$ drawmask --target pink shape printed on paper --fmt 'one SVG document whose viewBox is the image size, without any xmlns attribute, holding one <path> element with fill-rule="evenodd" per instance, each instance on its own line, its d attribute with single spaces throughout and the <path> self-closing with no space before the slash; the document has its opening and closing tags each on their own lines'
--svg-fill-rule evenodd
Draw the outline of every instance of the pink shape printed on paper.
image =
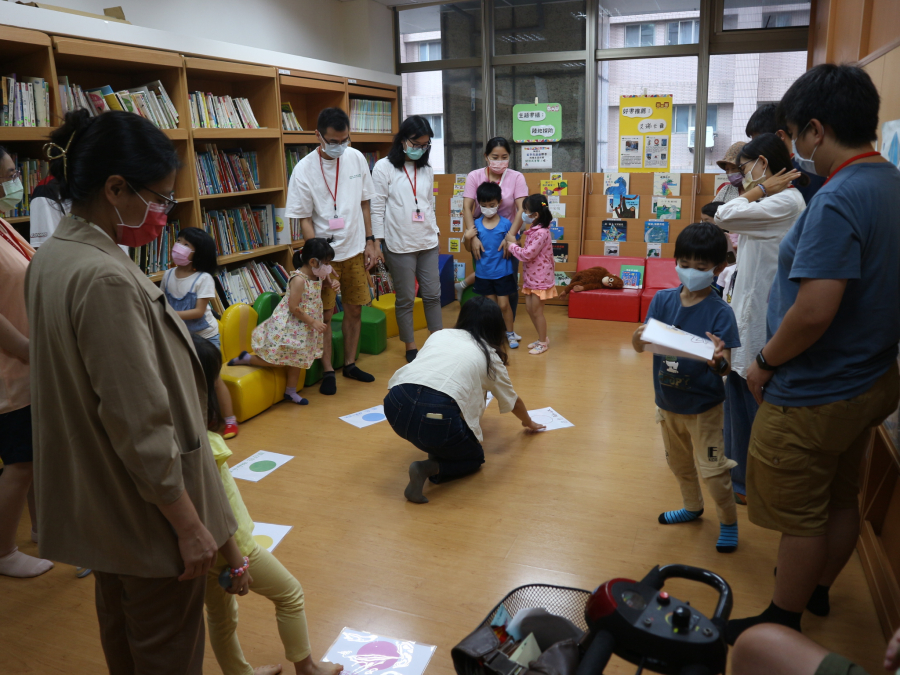
<svg viewBox="0 0 900 675">
<path fill-rule="evenodd" d="M 400 658 L 400 654 L 397 648 L 393 643 L 384 641 L 376 641 L 362 646 L 357 652 L 357 663 L 365 664 L 368 669 L 385 670 L 393 667 Z"/>
</svg>

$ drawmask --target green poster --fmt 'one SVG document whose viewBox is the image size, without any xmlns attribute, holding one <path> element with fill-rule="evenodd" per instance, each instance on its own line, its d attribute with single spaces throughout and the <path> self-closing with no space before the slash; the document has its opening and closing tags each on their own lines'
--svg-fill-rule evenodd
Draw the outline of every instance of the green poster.
<svg viewBox="0 0 900 675">
<path fill-rule="evenodd" d="M 517 143 L 535 143 L 558 142 L 562 137 L 562 120 L 561 103 L 542 103 L 540 104 L 518 104 L 513 107 L 513 140 Z"/>
</svg>

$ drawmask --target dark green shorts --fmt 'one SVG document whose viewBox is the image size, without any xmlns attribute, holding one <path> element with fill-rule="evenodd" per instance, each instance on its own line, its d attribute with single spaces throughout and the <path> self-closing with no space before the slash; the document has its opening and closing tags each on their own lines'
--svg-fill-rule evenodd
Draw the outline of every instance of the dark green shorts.
<svg viewBox="0 0 900 675">
<path fill-rule="evenodd" d="M 839 654 L 833 653 L 829 653 L 823 660 L 816 671 L 815 675 L 869 675 L 862 667 L 855 664 Z"/>
</svg>

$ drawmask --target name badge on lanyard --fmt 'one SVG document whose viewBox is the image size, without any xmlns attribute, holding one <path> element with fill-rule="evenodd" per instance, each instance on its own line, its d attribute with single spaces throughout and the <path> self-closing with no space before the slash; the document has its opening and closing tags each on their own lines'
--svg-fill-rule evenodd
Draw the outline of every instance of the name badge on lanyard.
<svg viewBox="0 0 900 675">
<path fill-rule="evenodd" d="M 414 166 L 414 179 L 410 178 L 405 164 L 403 168 L 412 189 L 416 206 L 415 210 L 412 213 L 412 222 L 424 222 L 424 213 L 422 213 L 419 207 L 417 199 L 417 171 Z"/>
<path fill-rule="evenodd" d="M 334 217 L 328 220 L 329 230 L 337 230 L 344 229 L 345 225 L 345 220 L 338 215 L 337 199 L 340 165 L 340 157 L 336 161 L 336 169 L 335 188 L 333 193 L 324 174 L 324 164 L 320 153 L 320 167 L 323 176 L 323 180 L 334 205 Z"/>
</svg>

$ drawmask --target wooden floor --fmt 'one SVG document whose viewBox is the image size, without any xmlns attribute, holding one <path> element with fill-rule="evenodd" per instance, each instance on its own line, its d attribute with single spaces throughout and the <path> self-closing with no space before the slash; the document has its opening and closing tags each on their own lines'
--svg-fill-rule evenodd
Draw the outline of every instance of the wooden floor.
<svg viewBox="0 0 900 675">
<path fill-rule="evenodd" d="M 666 466 L 660 433 L 655 426 L 650 354 L 636 355 L 629 342 L 634 325 L 567 319 L 564 307 L 547 307 L 552 348 L 543 356 L 530 356 L 523 347 L 511 354 L 510 372 L 514 386 L 530 409 L 551 406 L 575 424 L 574 428 L 526 437 L 514 415 L 499 416 L 494 402 L 483 420 L 487 460 L 481 473 L 443 486 L 426 488 L 431 504 L 414 506 L 403 499 L 407 464 L 423 455 L 381 423 L 360 431 L 337 418 L 381 403 L 390 376 L 403 362 L 403 348 L 395 337 L 381 356 L 361 356 L 359 366 L 377 376 L 373 385 L 338 378 L 338 395 L 325 398 L 311 387 L 308 408 L 281 404 L 241 426 L 241 434 L 229 444 L 238 462 L 261 448 L 297 457 L 258 483 L 238 482 L 254 520 L 294 526 L 275 553 L 304 585 L 314 656 L 319 659 L 344 626 L 437 645 L 429 675 L 451 675 L 450 648 L 473 629 L 504 594 L 523 583 L 541 582 L 590 589 L 612 577 L 641 578 L 653 565 L 677 562 L 705 567 L 722 575 L 734 588 L 734 617 L 756 614 L 767 606 L 771 595 L 777 535 L 751 525 L 740 506 L 740 548 L 732 555 L 718 554 L 714 547 L 718 529 L 713 509 L 698 523 L 663 527 L 656 522 L 659 511 L 680 507 L 679 491 Z M 0 577 L 3 625 L 0 631 L 0 673 L 83 674 L 105 672 L 93 602 L 93 579 L 76 579 L 73 567 L 61 565 L 33 581 Z M 885 646 L 858 558 L 854 557 L 832 592 L 832 617 L 804 616 L 804 631 L 818 642 L 855 660 L 872 673 L 878 673 Z M 285 661 L 270 603 L 254 594 L 241 599 L 240 637 L 252 665 Z M 713 591 L 687 582 L 670 586 L 673 593 L 709 613 L 714 603 Z M 536 335 L 522 306 L 516 327 L 529 343 Z M 35 554 L 24 520 L 20 529 L 20 549 Z M 635 668 L 614 658 L 607 673 L 633 673 Z M 444 309 L 444 325 L 453 325 L 458 306 L 454 303 Z M 207 648 L 206 673 L 221 672 Z"/>
</svg>

